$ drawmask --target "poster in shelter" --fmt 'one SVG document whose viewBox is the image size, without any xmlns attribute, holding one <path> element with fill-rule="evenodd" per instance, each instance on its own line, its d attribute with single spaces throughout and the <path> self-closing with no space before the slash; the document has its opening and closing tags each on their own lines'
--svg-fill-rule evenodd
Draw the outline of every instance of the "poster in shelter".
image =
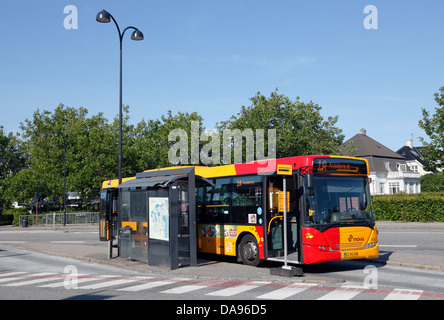
<svg viewBox="0 0 444 320">
<path fill-rule="evenodd" d="M 149 199 L 149 238 L 153 239 L 169 241 L 169 210 L 168 197 L 153 197 Z"/>
</svg>

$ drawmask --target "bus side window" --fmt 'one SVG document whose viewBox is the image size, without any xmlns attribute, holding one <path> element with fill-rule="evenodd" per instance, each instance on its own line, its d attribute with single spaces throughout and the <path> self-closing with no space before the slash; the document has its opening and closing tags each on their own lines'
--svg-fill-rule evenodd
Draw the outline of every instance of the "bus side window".
<svg viewBox="0 0 444 320">
<path fill-rule="evenodd" d="M 243 176 L 233 178 L 232 212 L 231 219 L 231 223 L 238 224 L 255 224 L 259 223 L 258 213 L 258 208 L 262 208 L 262 186 L 263 176 Z M 250 222 L 250 216 L 252 220 Z"/>
<path fill-rule="evenodd" d="M 205 188 L 203 187 L 200 187 L 196 188 L 196 210 L 198 222 L 199 223 L 203 222 L 205 219 L 205 215 L 204 217 L 205 211 Z"/>
<path fill-rule="evenodd" d="M 215 186 L 206 188 L 206 196 L 205 211 L 204 218 L 202 222 L 213 223 L 224 223 L 229 221 L 230 208 L 231 200 L 230 193 L 231 195 L 231 178 L 222 178 L 214 180 Z"/>
</svg>

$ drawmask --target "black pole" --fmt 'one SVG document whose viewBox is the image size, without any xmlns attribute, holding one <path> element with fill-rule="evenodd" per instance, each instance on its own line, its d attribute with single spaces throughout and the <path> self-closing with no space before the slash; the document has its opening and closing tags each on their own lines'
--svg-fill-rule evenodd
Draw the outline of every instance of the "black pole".
<svg viewBox="0 0 444 320">
<path fill-rule="evenodd" d="M 123 35 L 121 35 L 120 38 L 120 89 L 119 110 L 119 185 L 122 184 L 122 160 L 123 152 L 122 150 L 123 134 L 122 128 L 123 124 L 123 116 L 122 103 L 123 105 L 122 98 L 122 71 L 123 69 L 122 64 L 123 66 L 122 57 L 122 45 Z"/>
<path fill-rule="evenodd" d="M 119 179 L 119 186 L 122 182 L 122 161 L 123 153 L 122 149 L 123 139 L 123 97 L 122 99 L 123 93 L 123 82 L 122 78 L 123 72 L 123 39 L 125 32 L 129 29 L 133 29 L 139 31 L 138 29 L 132 26 L 125 28 L 123 32 L 120 31 L 120 27 L 115 19 L 111 14 L 106 12 L 116 25 L 119 37 L 120 45 L 120 66 L 119 101 L 119 171 L 118 175 Z"/>
<path fill-rule="evenodd" d="M 65 137 L 63 137 L 64 145 L 64 226 L 66 226 L 67 221 L 66 204 L 66 144 Z"/>
<path fill-rule="evenodd" d="M 104 10 L 99 12 L 95 20 L 101 23 L 108 23 L 112 19 L 116 26 L 118 32 L 120 44 L 120 63 L 119 96 L 119 160 L 118 169 L 119 185 L 122 184 L 122 178 L 123 174 L 122 169 L 122 161 L 123 153 L 122 149 L 123 141 L 123 110 L 122 92 L 123 87 L 122 83 L 123 65 L 123 58 L 122 60 L 123 52 L 122 48 L 123 46 L 123 38 L 126 30 L 130 29 L 134 29 L 135 31 L 131 37 L 134 40 L 143 40 L 143 33 L 136 28 L 131 26 L 126 28 L 123 32 L 120 31 L 120 27 L 115 19 L 110 13 Z M 110 236 L 109 247 L 109 254 L 108 258 L 112 258 L 113 236 Z M 114 234 L 113 228 L 115 227 L 112 222 L 110 228 L 110 233 Z"/>
</svg>

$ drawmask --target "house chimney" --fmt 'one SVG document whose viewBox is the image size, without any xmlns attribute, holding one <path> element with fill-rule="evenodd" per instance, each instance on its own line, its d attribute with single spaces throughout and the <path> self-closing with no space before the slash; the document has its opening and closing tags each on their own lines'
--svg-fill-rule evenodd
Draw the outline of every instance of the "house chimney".
<svg viewBox="0 0 444 320">
<path fill-rule="evenodd" d="M 413 149 L 413 141 L 410 139 L 406 141 L 406 146 L 407 146 L 412 149 Z"/>
<path fill-rule="evenodd" d="M 360 131 L 361 136 L 362 135 L 366 135 L 366 131 L 363 127 Z"/>
</svg>

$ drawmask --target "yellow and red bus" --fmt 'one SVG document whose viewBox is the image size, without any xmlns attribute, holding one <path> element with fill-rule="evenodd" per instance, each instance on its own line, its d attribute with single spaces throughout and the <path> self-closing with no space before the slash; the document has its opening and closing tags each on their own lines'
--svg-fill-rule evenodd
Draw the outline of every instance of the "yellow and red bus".
<svg viewBox="0 0 444 320">
<path fill-rule="evenodd" d="M 290 263 L 299 264 L 309 264 L 340 260 L 376 258 L 379 254 L 377 231 L 372 210 L 368 179 L 369 169 L 367 160 L 358 158 L 321 155 L 323 156 L 301 156 L 214 167 L 194 167 L 196 177 L 203 177 L 212 184 L 196 186 L 196 204 L 197 244 L 199 252 L 233 256 L 245 264 L 256 266 L 263 260 L 284 261 L 284 245 L 287 250 L 286 260 Z M 117 180 L 103 182 L 101 215 L 103 217 L 101 230 L 102 240 L 106 240 L 105 215 L 112 216 L 115 210 L 110 209 L 112 198 L 117 196 L 116 190 Z M 117 224 L 122 228 L 130 223 L 121 220 L 117 211 Z M 287 212 L 286 217 L 287 238 L 284 240 L 284 207 Z M 147 221 L 139 222 L 140 228 L 148 228 Z M 282 166 L 289 171 L 283 175 L 278 171 Z M 286 194 L 284 194 L 284 178 Z M 138 228 L 133 222 L 133 228 Z"/>
</svg>

